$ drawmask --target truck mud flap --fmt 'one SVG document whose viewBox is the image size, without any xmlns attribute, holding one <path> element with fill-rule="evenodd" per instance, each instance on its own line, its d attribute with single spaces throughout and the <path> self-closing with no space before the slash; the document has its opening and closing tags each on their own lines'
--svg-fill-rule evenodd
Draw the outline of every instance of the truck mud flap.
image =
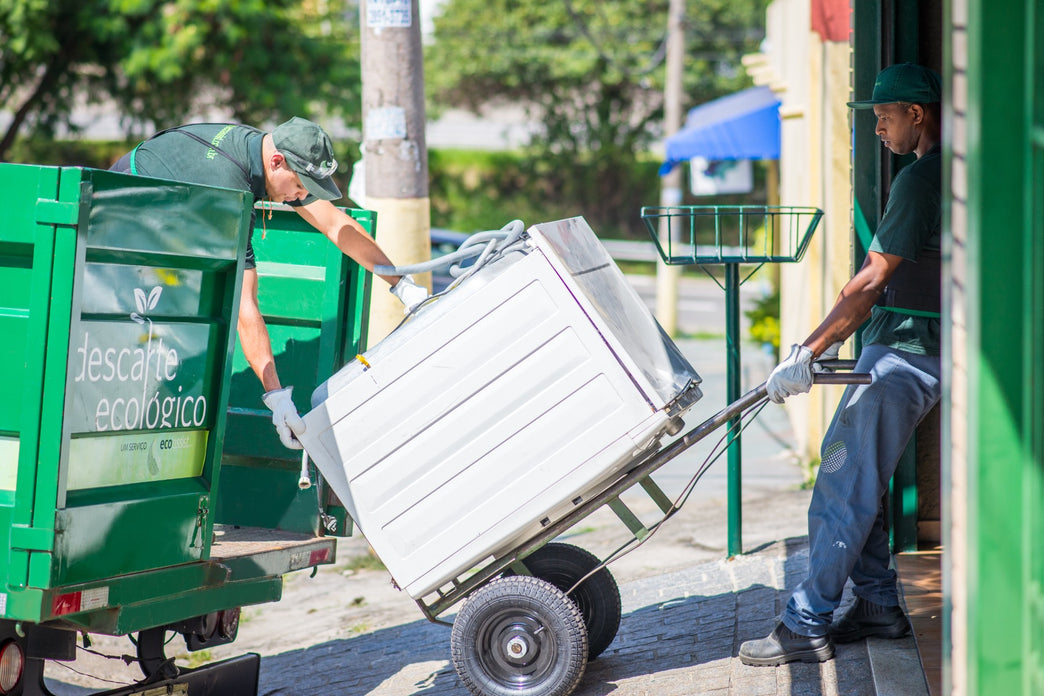
<svg viewBox="0 0 1044 696">
<path fill-rule="evenodd" d="M 190 670 L 184 668 L 176 678 L 138 684 L 97 694 L 96 696 L 257 696 L 259 676 L 260 656 L 254 652 Z"/>
</svg>

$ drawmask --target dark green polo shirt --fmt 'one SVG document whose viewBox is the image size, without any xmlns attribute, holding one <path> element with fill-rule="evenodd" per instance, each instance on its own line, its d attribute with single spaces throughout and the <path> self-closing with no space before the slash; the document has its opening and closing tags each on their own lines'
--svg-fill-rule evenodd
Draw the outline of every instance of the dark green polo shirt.
<svg viewBox="0 0 1044 696">
<path fill-rule="evenodd" d="M 208 124 L 187 125 L 161 132 L 139 145 L 134 154 L 134 172 L 143 176 L 242 190 L 251 193 L 255 203 L 267 196 L 262 157 L 262 140 L 265 132 L 252 127 L 236 124 Z M 246 268 L 255 268 L 255 263 L 251 240 L 247 239 Z M 317 199 L 312 195 L 302 201 L 289 203 L 293 206 L 308 204 Z M 256 210 L 251 216 L 251 231 L 253 229 Z"/>
<path fill-rule="evenodd" d="M 881 223 L 870 245 L 872 251 L 900 256 L 908 262 L 915 262 L 923 249 L 939 250 L 941 242 L 941 148 L 936 146 L 902 169 L 894 179 Z M 941 323 L 939 318 L 920 316 L 874 307 L 868 325 L 863 334 L 863 342 L 867 345 L 874 343 L 921 355 L 936 356 L 940 355 L 940 339 Z M 939 277 L 926 281 L 940 283 Z"/>
</svg>

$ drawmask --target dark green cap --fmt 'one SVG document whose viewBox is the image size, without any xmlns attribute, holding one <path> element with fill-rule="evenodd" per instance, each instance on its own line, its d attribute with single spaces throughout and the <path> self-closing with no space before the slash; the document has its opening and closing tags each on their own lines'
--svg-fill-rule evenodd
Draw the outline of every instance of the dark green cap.
<svg viewBox="0 0 1044 696">
<path fill-rule="evenodd" d="M 941 101 L 941 76 L 936 72 L 923 66 L 912 63 L 903 63 L 887 67 L 879 73 L 876 79 L 871 100 L 847 102 L 848 107 L 857 109 L 871 108 L 875 105 L 901 102 L 921 104 L 937 103 Z"/>
<path fill-rule="evenodd" d="M 342 194 L 332 178 L 338 166 L 334 156 L 331 139 L 321 127 L 310 121 L 296 116 L 276 127 L 272 132 L 274 146 L 283 156 L 294 172 L 298 174 L 306 190 L 312 195 L 323 200 L 334 200 L 340 198 Z"/>
</svg>

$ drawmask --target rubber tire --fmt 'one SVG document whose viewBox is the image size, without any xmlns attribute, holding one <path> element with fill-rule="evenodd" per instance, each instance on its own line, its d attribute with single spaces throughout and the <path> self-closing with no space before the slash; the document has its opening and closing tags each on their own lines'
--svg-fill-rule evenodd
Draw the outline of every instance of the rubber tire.
<svg viewBox="0 0 1044 696">
<path fill-rule="evenodd" d="M 602 568 L 589 578 L 569 596 L 579 607 L 587 629 L 589 650 L 588 660 L 594 660 L 613 642 L 619 628 L 622 615 L 621 599 L 617 583 L 607 568 Z M 600 560 L 587 550 L 570 544 L 554 542 L 547 544 L 523 559 L 523 563 L 532 575 L 548 581 L 564 592 L 568 591 L 576 582 L 600 564 Z"/>
<path fill-rule="evenodd" d="M 470 595 L 454 621 L 451 637 L 451 653 L 454 667 L 463 684 L 474 694 L 481 696 L 567 696 L 576 688 L 586 668 L 587 634 L 579 609 L 563 592 L 546 581 L 531 576 L 510 576 L 495 579 Z M 514 660 L 507 656 L 509 640 L 521 635 L 528 649 L 525 657 Z"/>
</svg>

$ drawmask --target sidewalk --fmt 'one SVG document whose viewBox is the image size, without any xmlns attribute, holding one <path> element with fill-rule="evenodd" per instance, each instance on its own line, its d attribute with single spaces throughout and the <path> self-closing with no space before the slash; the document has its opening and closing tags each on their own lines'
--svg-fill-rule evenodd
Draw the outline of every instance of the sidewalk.
<svg viewBox="0 0 1044 696">
<path fill-rule="evenodd" d="M 865 642 L 839 646 L 835 659 L 821 664 L 794 664 L 776 668 L 744 667 L 735 656 L 740 642 L 769 633 L 791 589 L 805 573 L 808 549 L 803 537 L 776 542 L 737 559 L 706 562 L 682 570 L 620 584 L 624 613 L 617 639 L 602 656 L 589 664 L 576 696 L 615 694 L 619 696 L 764 696 L 819 695 L 874 696 L 875 691 Z M 267 696 L 325 694 L 391 696 L 468 696 L 449 662 L 449 629 L 422 620 L 263 658 L 261 672 L 261 693 Z"/>
</svg>

